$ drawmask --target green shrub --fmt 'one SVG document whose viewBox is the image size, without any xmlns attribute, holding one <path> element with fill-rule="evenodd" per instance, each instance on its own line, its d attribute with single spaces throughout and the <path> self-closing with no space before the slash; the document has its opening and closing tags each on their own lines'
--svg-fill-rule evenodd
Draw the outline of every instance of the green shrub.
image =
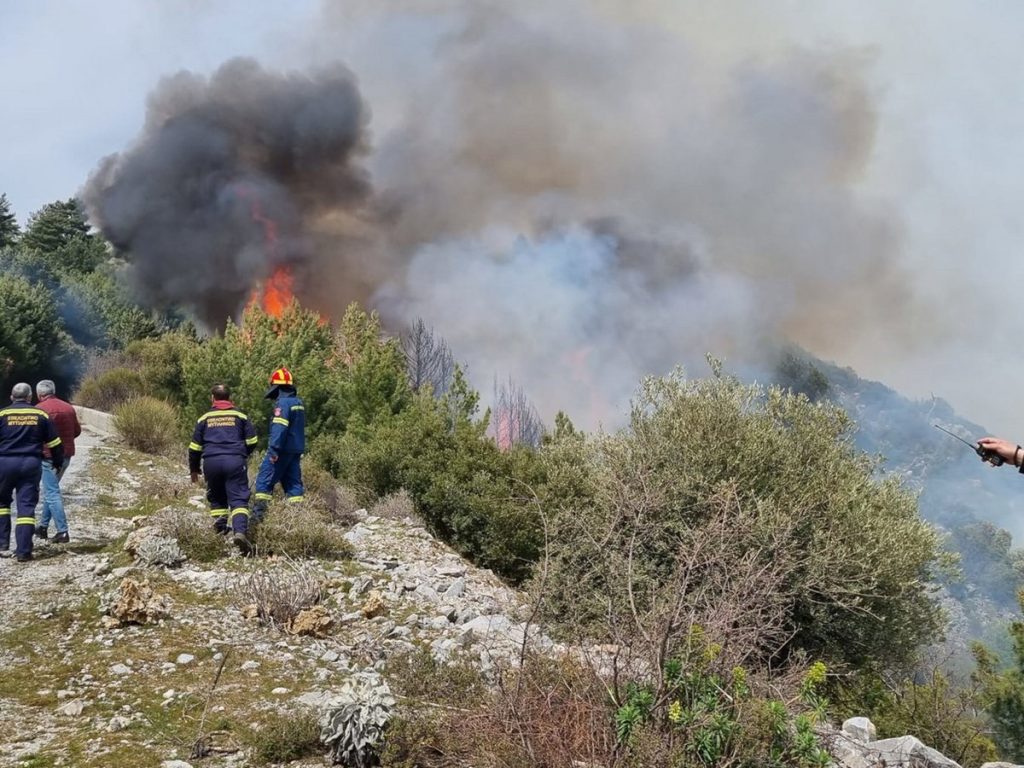
<svg viewBox="0 0 1024 768">
<path fill-rule="evenodd" d="M 273 506 L 264 520 L 253 528 L 251 537 L 258 553 L 266 555 L 285 555 L 295 558 L 319 558 L 336 560 L 347 559 L 353 557 L 353 548 L 345 539 L 341 530 L 332 525 L 326 509 L 318 506 L 312 501 L 295 505 L 287 502 Z"/>
<path fill-rule="evenodd" d="M 723 664 L 723 648 L 694 626 L 680 652 L 665 663 L 661 677 L 655 681 L 630 681 L 618 695 L 614 719 L 617 744 L 628 753 L 627 765 L 639 767 L 652 764 L 684 765 L 688 766 L 759 765 L 768 768 L 824 768 L 831 760 L 814 733 L 814 727 L 823 717 L 827 703 L 821 694 L 826 678 L 826 667 L 819 662 L 808 667 L 798 682 L 770 679 L 765 674 L 742 667 Z M 778 694 L 783 693 L 794 703 L 788 705 Z"/>
<path fill-rule="evenodd" d="M 16 381 L 36 381 L 44 375 L 52 377 L 53 371 L 66 368 L 77 351 L 65 332 L 52 293 L 46 287 L 18 274 L 0 274 L 0 307 L 4 308 L 0 320 L 0 383 L 6 393 Z"/>
<path fill-rule="evenodd" d="M 154 523 L 168 535 L 176 539 L 182 551 L 192 562 L 209 563 L 224 557 L 226 550 L 226 538 L 214 531 L 211 515 L 192 510 L 178 509 L 171 509 L 156 516 Z"/>
<path fill-rule="evenodd" d="M 146 395 L 147 391 L 141 375 L 137 372 L 128 368 L 117 367 L 95 376 L 88 377 L 82 381 L 73 399 L 77 404 L 102 411 L 111 412 L 126 401 Z"/>
<path fill-rule="evenodd" d="M 210 387 L 215 383 L 223 383 L 231 387 L 234 404 L 248 415 L 264 445 L 267 438 L 272 406 L 264 397 L 271 373 L 283 364 L 293 372 L 299 394 L 304 400 L 307 416 L 307 439 L 339 426 L 332 418 L 331 397 L 338 392 L 338 376 L 343 367 L 336 352 L 334 335 L 330 327 L 323 324 L 316 313 L 303 310 L 294 304 L 281 318 L 272 318 L 254 306 L 246 310 L 241 326 L 230 322 L 223 333 L 207 339 L 183 352 L 181 360 L 182 388 L 186 414 L 200 414 L 209 408 Z M 174 366 L 165 359 L 168 369 Z"/>
<path fill-rule="evenodd" d="M 144 396 L 126 401 L 114 409 L 114 426 L 130 446 L 145 453 L 169 455 L 174 449 L 181 447 L 178 415 L 174 407 L 164 401 Z"/>
<path fill-rule="evenodd" d="M 342 437 L 322 437 L 312 448 L 313 456 L 358 493 L 364 504 L 405 488 L 420 515 L 435 534 L 480 565 L 518 582 L 528 576 L 539 554 L 543 538 L 540 516 L 528 489 L 542 482 L 537 452 L 521 445 L 503 453 L 487 435 L 487 417 L 476 419 L 477 397 L 458 370 L 451 388 L 442 400 L 435 400 L 427 393 L 418 394 L 397 414 L 384 413 L 370 425 L 346 432 Z"/>
<path fill-rule="evenodd" d="M 186 331 L 176 331 L 154 338 L 147 338 L 132 342 L 126 349 L 126 354 L 133 362 L 142 380 L 146 393 L 173 403 L 180 407 L 185 406 L 188 401 L 183 383 L 183 369 L 187 358 L 198 350 L 198 341 Z"/>
<path fill-rule="evenodd" d="M 394 692 L 401 696 L 442 703 L 461 703 L 467 706 L 482 699 L 486 693 L 487 689 L 479 669 L 471 660 L 458 657 L 444 663 L 437 660 L 428 649 L 422 648 L 391 657 L 387 663 L 386 674 Z"/>
<path fill-rule="evenodd" d="M 294 304 L 280 318 L 272 318 L 255 306 L 246 310 L 241 326 L 230 322 L 223 333 L 193 345 L 183 342 L 180 352 L 153 352 L 164 375 L 146 381 L 173 381 L 179 356 L 186 414 L 200 413 L 207 408 L 211 382 L 224 382 L 232 388 L 235 404 L 248 415 L 265 445 L 271 405 L 263 398 L 270 372 L 283 364 L 291 369 L 306 409 L 310 462 L 327 470 L 353 493 L 344 495 L 338 488 L 325 493 L 325 504 L 334 518 L 346 523 L 351 519 L 349 507 L 368 506 L 377 499 L 405 488 L 430 528 L 464 554 L 510 578 L 524 580 L 538 555 L 542 538 L 540 518 L 525 489 L 538 481 L 536 453 L 520 448 L 503 454 L 486 434 L 488 416 L 478 417 L 478 399 L 459 370 L 444 398 L 436 401 L 427 391 L 413 396 L 408 379 L 406 360 L 397 340 L 384 337 L 378 317 L 351 306 L 334 332 L 318 315 Z M 134 345 L 133 350 L 155 350 L 163 341 Z"/>
<path fill-rule="evenodd" d="M 1018 619 L 1010 623 L 1008 630 L 1013 650 L 1013 660 L 1006 668 L 1002 667 L 998 658 L 980 644 L 976 644 L 973 649 L 977 665 L 974 681 L 981 686 L 988 715 L 993 727 L 994 739 L 1004 759 L 1019 763 L 1024 760 L 1024 620 Z M 1024 589 L 1017 594 L 1020 607 L 1024 612 Z"/>
<path fill-rule="evenodd" d="M 779 627 L 762 636 L 760 651 L 784 658 L 800 648 L 812 656 L 857 665 L 869 660 L 894 665 L 909 659 L 917 647 L 935 636 L 942 617 L 928 586 L 939 547 L 937 533 L 918 516 L 915 496 L 894 477 L 877 479 L 877 461 L 853 448 L 850 419 L 838 408 L 775 388 L 746 385 L 723 375 L 693 382 L 678 375 L 645 381 L 634 403 L 629 426 L 616 435 L 570 436 L 550 442 L 543 454 L 548 479 L 541 496 L 551 521 L 550 613 L 554 618 L 571 615 L 599 632 L 614 631 L 614 623 L 659 610 L 659 601 L 673 599 L 662 587 L 678 580 L 682 569 L 689 569 L 689 593 L 713 605 L 727 587 L 741 606 L 766 606 L 785 618 L 786 647 L 771 647 Z M 730 572 L 757 562 L 776 584 L 769 593 L 748 600 Z M 695 542 L 716 554 L 705 565 L 718 580 L 701 579 L 690 555 Z M 725 561 L 736 567 L 721 571 Z"/>
<path fill-rule="evenodd" d="M 252 734 L 251 744 L 255 757 L 263 764 L 278 764 L 322 754 L 326 751 L 320 743 L 320 732 L 317 715 L 305 708 L 294 712 L 272 713 L 255 728 Z"/>
</svg>

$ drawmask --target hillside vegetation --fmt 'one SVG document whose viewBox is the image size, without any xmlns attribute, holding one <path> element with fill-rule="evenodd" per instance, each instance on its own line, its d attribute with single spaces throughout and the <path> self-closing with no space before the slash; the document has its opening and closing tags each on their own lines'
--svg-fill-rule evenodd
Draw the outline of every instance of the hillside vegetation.
<svg viewBox="0 0 1024 768">
<path fill-rule="evenodd" d="M 639 382 L 627 425 L 612 433 L 582 433 L 561 413 L 552 428 L 505 428 L 537 417 L 520 392 L 497 398 L 498 414 L 486 409 L 444 343 L 420 325 L 417 342 L 387 333 L 376 315 L 353 304 L 335 326 L 295 303 L 275 318 L 253 305 L 220 332 L 202 335 L 177 317 L 136 307 L 117 276 L 125 265 L 86 227 L 74 200 L 45 208 L 0 253 L 5 268 L 0 290 L 20 312 L 0 320 L 0 354 L 5 382 L 48 376 L 76 386 L 78 403 L 116 412 L 125 439 L 165 461 L 182 454 L 193 422 L 208 406 L 211 383 L 230 385 L 237 406 L 251 415 L 265 448 L 269 411 L 263 398 L 268 372 L 283 364 L 293 371 L 309 418 L 304 470 L 316 491 L 308 527 L 325 533 L 298 542 L 286 556 L 323 564 L 345 549 L 337 538 L 351 521 L 337 510 L 402 498 L 428 531 L 475 565 L 497 573 L 529 606 L 517 651 L 485 669 L 457 676 L 457 656 L 422 641 L 409 683 L 381 750 L 386 765 L 570 765 L 575 759 L 610 766 L 823 766 L 829 759 L 814 730 L 829 716 L 876 715 L 884 728 L 928 731 L 971 766 L 997 754 L 1019 758 L 1012 714 L 1024 682 L 980 647 L 973 679 L 933 669 L 929 692 L 965 702 L 958 710 L 920 707 L 923 649 L 941 637 L 946 623 L 939 594 L 986 590 L 1006 609 L 1020 582 L 1020 560 L 1003 533 L 960 513 L 978 498 L 939 490 L 951 466 L 977 458 L 927 425 L 932 417 L 957 427 L 949 408 L 901 402 L 889 390 L 805 357 L 782 358 L 774 386 L 744 383 L 711 360 L 711 376 L 693 380 L 680 371 Z M 192 562 L 220 563 L 226 555 L 208 536 L 164 522 L 168 535 Z M 293 539 L 280 518 L 266 527 L 262 553 Z M 972 552 L 958 581 L 950 553 Z M 157 511 L 138 499 L 126 513 L 147 515 Z M 939 529 L 919 516 L 918 487 L 922 505 Z M 450 674 L 464 684 L 441 685 Z"/>
</svg>

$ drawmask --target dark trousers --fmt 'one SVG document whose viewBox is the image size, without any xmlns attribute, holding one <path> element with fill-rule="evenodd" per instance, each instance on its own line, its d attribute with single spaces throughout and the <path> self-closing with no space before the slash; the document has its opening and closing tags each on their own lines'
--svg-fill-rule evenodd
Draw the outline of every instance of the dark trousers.
<svg viewBox="0 0 1024 768">
<path fill-rule="evenodd" d="M 276 462 L 270 462 L 269 455 L 265 456 L 258 472 L 255 484 L 255 499 L 256 519 L 260 520 L 272 495 L 273 489 L 279 482 L 282 486 L 288 502 L 302 502 L 304 491 L 301 473 L 301 453 L 280 453 Z"/>
<path fill-rule="evenodd" d="M 0 456 L 0 550 L 9 549 L 12 517 L 15 516 L 16 555 L 20 556 L 32 554 L 35 522 L 35 509 L 38 502 L 42 463 L 40 457 L 28 456 Z M 12 501 L 16 494 L 17 509 L 12 511 Z"/>
<path fill-rule="evenodd" d="M 230 527 L 237 533 L 247 533 L 249 513 L 249 487 L 246 458 L 239 456 L 215 456 L 203 459 L 203 472 L 207 487 L 207 496 L 216 529 L 222 533 L 228 530 L 230 516 Z"/>
</svg>

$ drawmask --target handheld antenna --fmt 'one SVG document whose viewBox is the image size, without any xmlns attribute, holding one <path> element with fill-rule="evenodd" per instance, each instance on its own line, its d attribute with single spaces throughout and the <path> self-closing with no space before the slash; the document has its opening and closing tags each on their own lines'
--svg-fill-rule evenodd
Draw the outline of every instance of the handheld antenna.
<svg viewBox="0 0 1024 768">
<path fill-rule="evenodd" d="M 933 426 L 963 443 L 972 449 L 983 460 L 995 466 L 1001 466 L 1005 463 L 1004 459 L 992 450 L 982 448 L 980 444 L 973 444 L 956 434 L 944 428 L 937 424 L 933 424 Z"/>
<path fill-rule="evenodd" d="M 940 430 L 969 446 L 973 450 L 978 451 L 978 446 L 969 442 L 963 438 L 956 434 L 944 428 L 937 424 L 933 424 L 934 427 Z"/>
</svg>

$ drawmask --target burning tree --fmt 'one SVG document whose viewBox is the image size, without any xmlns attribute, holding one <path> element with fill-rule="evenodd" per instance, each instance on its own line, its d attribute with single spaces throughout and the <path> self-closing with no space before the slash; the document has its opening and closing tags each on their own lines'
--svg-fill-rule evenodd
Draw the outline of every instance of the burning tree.
<svg viewBox="0 0 1024 768">
<path fill-rule="evenodd" d="M 447 393 L 451 385 L 455 369 L 454 357 L 448 343 L 424 323 L 423 319 L 417 319 L 401 338 L 401 344 L 406 360 L 411 388 L 418 393 L 425 386 L 429 385 L 437 398 Z"/>
<path fill-rule="evenodd" d="M 527 397 L 523 389 L 510 378 L 499 386 L 495 380 L 495 394 L 492 415 L 496 441 L 500 450 L 509 450 L 513 445 L 521 444 L 536 448 L 540 445 L 544 432 L 544 424 L 537 410 Z"/>
</svg>

